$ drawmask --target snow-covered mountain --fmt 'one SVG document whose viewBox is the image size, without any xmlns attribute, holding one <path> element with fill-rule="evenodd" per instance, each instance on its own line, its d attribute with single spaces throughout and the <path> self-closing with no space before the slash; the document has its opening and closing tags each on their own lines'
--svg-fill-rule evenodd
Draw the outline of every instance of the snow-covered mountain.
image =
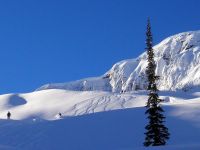
<svg viewBox="0 0 200 150">
<path fill-rule="evenodd" d="M 154 45 L 155 55 L 155 59 L 157 66 L 156 72 L 160 77 L 160 81 L 158 82 L 158 86 L 160 90 L 179 90 L 177 89 L 187 90 L 191 88 L 200 86 L 200 31 L 192 31 L 178 34 L 167 38 L 155 46 Z M 53 89 L 61 89 L 81 91 L 89 91 L 98 90 L 105 91 L 122 92 L 129 91 L 146 88 L 146 80 L 145 71 L 147 63 L 146 58 L 146 52 L 145 52 L 135 59 L 124 60 L 117 63 L 107 72 L 102 76 L 93 78 L 89 78 L 67 83 L 47 84 L 36 90 Z"/>
<path fill-rule="evenodd" d="M 200 79 L 198 75 L 200 72 L 200 31 L 188 32 L 175 35 L 166 39 L 154 47 L 155 51 L 157 67 L 156 73 L 162 77 L 158 83 L 161 90 L 159 93 L 160 98 L 164 100 L 161 104 L 165 110 L 166 124 L 169 129 L 171 136 L 166 146 L 162 147 L 143 148 L 145 126 L 146 122 L 145 107 L 148 98 L 146 90 L 135 90 L 138 89 L 145 89 L 146 86 L 145 71 L 147 63 L 145 53 L 135 59 L 125 60 L 117 63 L 107 72 L 103 76 L 66 83 L 54 84 L 48 84 L 31 93 L 11 94 L 0 95 L 0 149 L 13 150 L 63 150 L 67 149 L 72 150 L 144 150 L 200 150 L 199 140 L 200 136 L 200 88 L 192 88 L 200 86 Z M 11 119 L 6 120 L 8 111 L 11 111 Z M 190 88 L 192 89 L 186 92 L 178 89 L 182 89 L 186 90 Z"/>
</svg>

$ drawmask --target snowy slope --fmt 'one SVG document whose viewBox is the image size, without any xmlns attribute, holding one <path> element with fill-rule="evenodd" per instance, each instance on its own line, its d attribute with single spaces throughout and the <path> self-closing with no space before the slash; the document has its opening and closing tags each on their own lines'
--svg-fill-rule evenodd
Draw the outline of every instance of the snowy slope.
<svg viewBox="0 0 200 150">
<path fill-rule="evenodd" d="M 155 58 L 157 66 L 156 74 L 160 75 L 161 79 L 158 83 L 160 90 L 175 90 L 179 89 L 188 90 L 194 87 L 199 87 L 200 83 L 200 79 L 199 75 L 200 73 L 200 31 L 195 31 L 191 32 L 186 32 L 175 35 L 165 39 L 160 43 L 154 47 L 155 51 Z M 147 64 L 146 61 L 146 56 L 145 52 L 136 59 L 125 60 L 117 63 L 106 73 L 102 76 L 94 78 L 83 79 L 78 81 L 66 83 L 52 84 L 48 84 L 41 87 L 37 90 L 50 89 L 62 89 L 82 91 L 92 91 L 96 90 L 107 91 L 119 92 L 126 91 L 130 91 L 138 89 L 145 89 L 146 85 L 145 69 Z"/>
<path fill-rule="evenodd" d="M 44 90 L 31 93 L 21 94 L 9 94 L 0 96 L 0 118 L 5 119 L 6 113 L 9 110 L 12 114 L 11 118 L 14 120 L 0 120 L 0 145 L 2 145 L 2 149 L 29 150 L 63 150 L 67 149 L 72 150 L 130 150 L 145 150 L 142 145 L 144 138 L 144 128 L 146 120 L 146 116 L 144 115 L 145 107 L 144 107 L 147 97 L 145 91 L 141 91 L 129 92 L 121 94 L 108 92 L 78 91 L 70 91 L 53 89 L 51 90 Z M 199 140 L 200 136 L 200 108 L 200 92 L 196 91 L 188 92 L 183 92 L 161 92 L 160 95 L 165 101 L 163 104 L 167 116 L 166 123 L 169 128 L 171 134 L 171 138 L 167 147 L 160 148 L 150 148 L 150 150 L 158 149 L 169 150 L 199 150 L 200 148 Z M 58 112 L 63 114 L 62 118 L 57 117 Z"/>
<path fill-rule="evenodd" d="M 0 118 L 6 119 L 6 114 L 9 110 L 12 114 L 12 119 L 17 120 L 31 119 L 36 119 L 38 118 L 48 120 L 54 120 L 58 119 L 58 112 L 62 113 L 62 116 L 65 117 L 75 116 L 94 113 L 97 112 L 101 112 L 119 109 L 143 107 L 146 105 L 147 97 L 147 91 L 138 91 L 122 93 L 105 92 L 97 91 L 72 91 L 57 89 L 50 89 L 48 90 L 36 91 L 31 93 L 19 94 L 10 94 L 0 95 Z M 199 101 L 200 93 L 195 91 L 191 92 L 186 92 L 180 91 L 178 92 L 161 92 L 160 95 L 164 101 L 164 105 L 178 105 L 182 104 L 189 105 L 190 103 L 194 104 Z"/>
<path fill-rule="evenodd" d="M 127 93 L 123 94 L 106 92 L 88 91 L 69 91 L 63 90 L 52 89 L 39 91 L 23 94 L 8 94 L 0 96 L 0 118 L 6 118 L 7 111 L 14 112 L 12 119 L 18 119 L 16 120 L 27 119 L 40 118 L 50 120 L 58 119 L 56 115 L 60 112 L 64 116 L 74 116 L 92 113 L 96 112 L 107 111 L 115 109 L 119 109 L 144 106 L 146 101 L 146 96 L 141 93 L 137 93 L 133 94 Z M 139 94 L 139 98 L 137 95 Z"/>
</svg>

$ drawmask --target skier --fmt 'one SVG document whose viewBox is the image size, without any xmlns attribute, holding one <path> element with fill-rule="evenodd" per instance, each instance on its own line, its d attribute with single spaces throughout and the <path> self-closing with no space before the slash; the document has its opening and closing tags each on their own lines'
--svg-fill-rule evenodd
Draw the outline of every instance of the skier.
<svg viewBox="0 0 200 150">
<path fill-rule="evenodd" d="M 58 114 L 61 119 L 62 115 L 59 111 L 59 114 Z"/>
<path fill-rule="evenodd" d="M 8 111 L 7 115 L 7 119 L 10 119 L 11 115 L 12 114 Z"/>
</svg>

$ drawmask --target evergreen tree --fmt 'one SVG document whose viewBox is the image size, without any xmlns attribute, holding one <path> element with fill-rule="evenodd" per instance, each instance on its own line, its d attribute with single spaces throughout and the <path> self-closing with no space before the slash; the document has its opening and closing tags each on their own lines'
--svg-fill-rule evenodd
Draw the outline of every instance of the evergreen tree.
<svg viewBox="0 0 200 150">
<path fill-rule="evenodd" d="M 159 77 L 155 75 L 156 63 L 155 65 L 154 56 L 153 45 L 152 40 L 153 42 L 151 30 L 150 20 L 148 19 L 146 35 L 146 47 L 147 53 L 148 65 L 146 69 L 146 73 L 148 80 L 148 85 L 147 89 L 149 92 L 148 96 L 148 101 L 146 107 L 147 109 L 145 113 L 145 114 L 149 116 L 147 117 L 149 121 L 147 126 L 144 128 L 148 131 L 145 132 L 146 137 L 145 139 L 144 146 L 154 146 L 165 145 L 167 140 L 169 139 L 169 135 L 168 128 L 163 124 L 165 119 L 164 114 L 163 116 L 164 111 L 160 105 L 161 99 L 159 99 L 157 86 L 156 83 L 156 82 L 159 78 Z"/>
</svg>

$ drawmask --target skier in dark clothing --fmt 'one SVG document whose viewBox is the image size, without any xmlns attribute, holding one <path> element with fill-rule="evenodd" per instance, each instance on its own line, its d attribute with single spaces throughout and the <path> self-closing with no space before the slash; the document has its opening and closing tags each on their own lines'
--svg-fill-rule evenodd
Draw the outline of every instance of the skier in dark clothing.
<svg viewBox="0 0 200 150">
<path fill-rule="evenodd" d="M 7 115 L 7 119 L 10 119 L 11 115 L 12 114 L 8 111 Z"/>
</svg>

